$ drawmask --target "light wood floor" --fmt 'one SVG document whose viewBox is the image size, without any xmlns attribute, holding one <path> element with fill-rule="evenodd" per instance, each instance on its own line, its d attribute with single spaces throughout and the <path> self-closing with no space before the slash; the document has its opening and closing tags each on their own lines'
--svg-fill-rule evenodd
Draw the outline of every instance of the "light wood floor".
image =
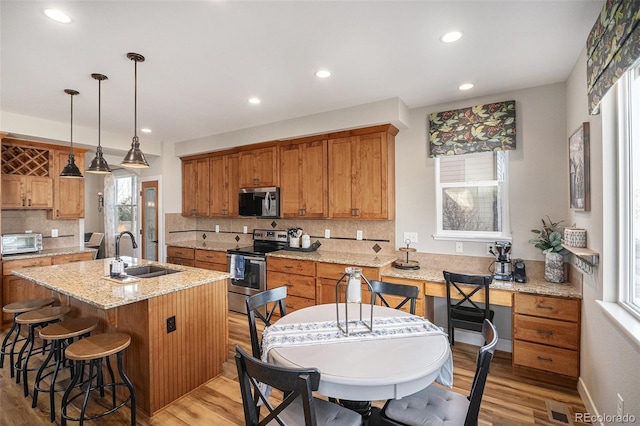
<svg viewBox="0 0 640 426">
<path fill-rule="evenodd" d="M 585 413 L 585 408 L 576 390 L 565 388 L 515 376 L 511 372 L 511 354 L 496 352 L 484 395 L 480 416 L 480 425 L 558 425 L 548 419 L 545 400 L 558 401 L 567 405 L 572 418 L 575 413 Z M 182 399 L 174 403 L 150 419 L 138 413 L 138 424 L 159 426 L 244 425 L 242 403 L 232 353 L 237 343 L 250 350 L 250 345 L 246 316 L 230 312 L 229 360 L 225 363 L 223 375 L 210 381 Z M 5 366 L 0 371 L 0 426 L 26 425 L 30 426 L 60 424 L 59 413 L 55 423 L 49 421 L 48 397 L 42 393 L 36 408 L 31 409 L 32 397 L 22 397 L 22 385 L 18 385 L 9 376 L 9 370 L 5 359 Z M 454 348 L 454 390 L 467 394 L 474 374 L 477 347 L 458 343 Z M 129 423 L 129 409 L 122 409 L 112 415 L 84 424 L 91 425 L 121 425 Z M 383 402 L 377 400 L 373 405 L 381 407 Z M 36 373 L 31 373 L 31 382 Z M 56 397 L 59 404 L 61 395 Z"/>
</svg>

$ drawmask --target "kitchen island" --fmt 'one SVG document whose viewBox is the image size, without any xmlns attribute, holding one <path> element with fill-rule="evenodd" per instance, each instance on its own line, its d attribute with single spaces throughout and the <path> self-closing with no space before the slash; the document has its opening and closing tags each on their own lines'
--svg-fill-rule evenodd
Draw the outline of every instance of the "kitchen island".
<svg viewBox="0 0 640 426">
<path fill-rule="evenodd" d="M 26 268 L 14 271 L 14 275 L 45 287 L 59 303 L 72 307 L 72 316 L 92 316 L 100 319 L 98 332 L 120 331 L 130 335 L 133 341 L 125 353 L 125 369 L 136 390 L 138 408 L 150 416 L 167 405 L 221 373 L 228 354 L 227 290 L 229 274 L 220 272 L 122 257 L 130 267 L 152 265 L 177 270 L 177 273 L 147 278 L 128 277 L 123 280 L 109 278 L 109 265 L 112 259 L 106 259 L 51 266 Z"/>
</svg>

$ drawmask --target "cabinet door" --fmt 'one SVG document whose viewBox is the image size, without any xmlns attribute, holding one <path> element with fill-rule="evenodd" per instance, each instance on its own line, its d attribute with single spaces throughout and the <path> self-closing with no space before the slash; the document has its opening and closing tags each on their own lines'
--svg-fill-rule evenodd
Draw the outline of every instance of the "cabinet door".
<svg viewBox="0 0 640 426">
<path fill-rule="evenodd" d="M 281 217 L 312 218 L 323 218 L 327 216 L 327 145 L 326 141 L 315 141 L 284 146 L 280 147 L 280 176 L 281 198 Z"/>
<path fill-rule="evenodd" d="M 84 178 L 64 178 L 59 176 L 61 171 L 68 162 L 69 151 L 55 151 L 54 190 L 54 208 L 53 219 L 73 219 L 84 218 L 84 187 L 85 182 Z M 84 155 L 79 155 L 75 157 L 75 162 L 79 169 L 84 173 Z"/>
<path fill-rule="evenodd" d="M 301 216 L 301 207 L 303 198 L 302 183 L 302 175 L 301 171 L 302 167 L 302 145 L 288 145 L 280 148 L 280 174 L 281 190 L 280 194 L 281 210 L 281 217 L 286 218 L 292 217 L 296 218 Z"/>
<path fill-rule="evenodd" d="M 38 209 L 49 209 L 53 207 L 53 179 L 49 177 L 37 177 L 33 176 L 27 178 L 29 185 L 27 196 L 27 207 Z"/>
<path fill-rule="evenodd" d="M 24 186 L 24 176 L 4 174 L 1 176 L 2 208 L 9 209 L 20 209 L 26 207 L 26 194 Z"/>
<path fill-rule="evenodd" d="M 219 156 L 212 156 L 209 161 L 210 197 L 210 216 L 225 216 L 227 209 L 226 201 L 227 195 L 226 181 L 225 158 L 224 154 Z"/>
<path fill-rule="evenodd" d="M 205 217 L 209 215 L 209 158 L 205 158 L 196 160 L 196 216 Z"/>
<path fill-rule="evenodd" d="M 240 187 L 239 180 L 239 153 L 227 155 L 225 160 L 226 176 L 226 216 L 233 217 L 238 217 L 239 213 L 238 204 L 238 191 Z"/>
<path fill-rule="evenodd" d="M 377 133 L 375 134 L 359 136 L 353 143 L 352 156 L 352 173 L 354 185 L 352 196 L 352 202 L 355 209 L 355 216 L 362 219 L 384 219 L 388 217 L 387 197 L 389 189 L 387 185 L 388 167 L 386 143 L 386 133 Z"/>
<path fill-rule="evenodd" d="M 196 189 L 197 172 L 195 160 L 182 160 L 182 216 L 195 216 L 197 211 L 196 200 L 196 194 L 195 187 Z"/>
<path fill-rule="evenodd" d="M 239 160 L 240 174 L 240 187 L 253 187 L 278 186 L 278 178 L 277 145 L 268 147 L 260 148 L 240 152 Z"/>
<path fill-rule="evenodd" d="M 352 149 L 352 141 L 356 138 L 351 137 L 328 140 L 329 170 L 329 217 L 334 218 L 353 218 L 355 215 L 355 210 L 352 203 L 353 184 L 352 171 L 353 158 Z"/>
</svg>

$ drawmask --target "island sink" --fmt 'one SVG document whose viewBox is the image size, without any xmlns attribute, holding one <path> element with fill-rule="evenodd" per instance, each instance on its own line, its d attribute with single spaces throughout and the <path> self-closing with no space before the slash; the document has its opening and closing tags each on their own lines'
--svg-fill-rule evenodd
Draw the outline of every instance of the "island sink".
<svg viewBox="0 0 640 426">
<path fill-rule="evenodd" d="M 124 272 L 129 276 L 134 276 L 138 278 L 149 278 L 181 272 L 178 270 L 176 270 L 154 265 L 146 265 L 144 266 L 132 267 L 124 269 Z"/>
</svg>

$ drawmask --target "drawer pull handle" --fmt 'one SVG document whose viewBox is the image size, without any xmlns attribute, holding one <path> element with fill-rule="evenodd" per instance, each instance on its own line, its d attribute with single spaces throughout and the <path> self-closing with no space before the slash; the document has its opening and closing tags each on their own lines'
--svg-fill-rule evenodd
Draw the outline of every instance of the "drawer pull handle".
<svg viewBox="0 0 640 426">
<path fill-rule="evenodd" d="M 549 362 L 553 362 L 553 359 L 551 358 L 547 358 L 539 356 L 537 356 L 537 359 L 540 361 Z"/>
<path fill-rule="evenodd" d="M 285 265 L 284 268 L 287 269 L 293 269 L 293 266 L 289 265 Z"/>
<path fill-rule="evenodd" d="M 537 308 L 541 309 L 552 310 L 553 310 L 553 306 L 541 305 L 537 305 Z"/>
<path fill-rule="evenodd" d="M 551 336 L 555 333 L 554 332 L 550 330 L 545 331 L 545 330 L 538 329 L 537 332 L 540 334 Z"/>
<path fill-rule="evenodd" d="M 289 309 L 293 309 L 294 307 L 293 305 L 285 304 L 285 307 Z"/>
<path fill-rule="evenodd" d="M 294 284 L 288 282 L 283 284 L 287 287 L 292 287 L 293 285 Z"/>
</svg>

